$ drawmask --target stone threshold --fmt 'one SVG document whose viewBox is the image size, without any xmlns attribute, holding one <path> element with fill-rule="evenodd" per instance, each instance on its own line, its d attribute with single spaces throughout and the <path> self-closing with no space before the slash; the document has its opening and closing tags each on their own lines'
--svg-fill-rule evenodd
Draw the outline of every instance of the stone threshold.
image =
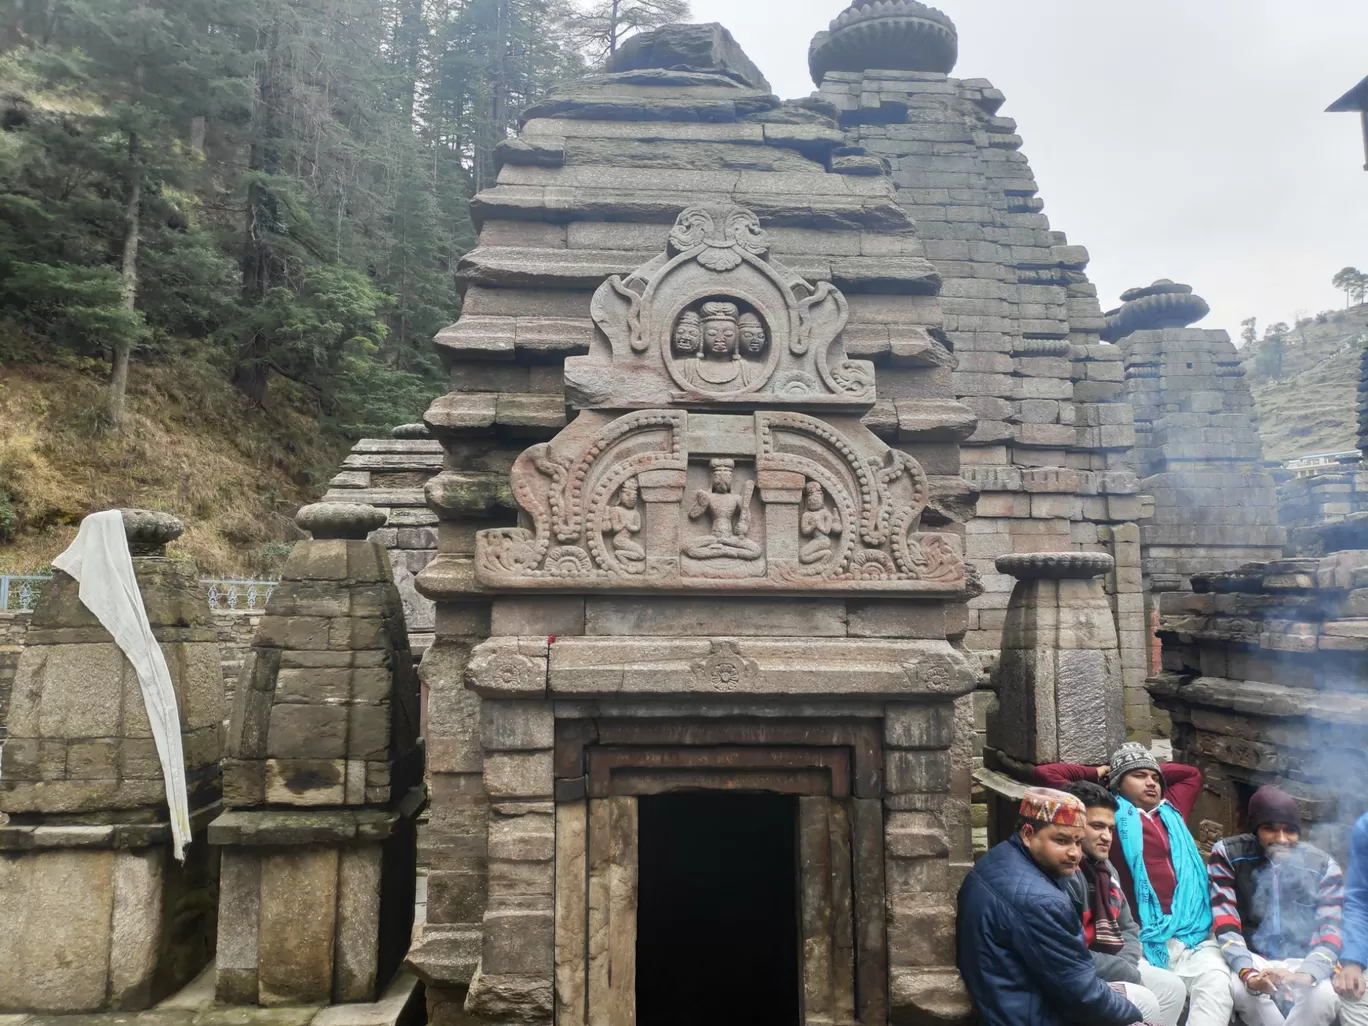
<svg viewBox="0 0 1368 1026">
<path fill-rule="evenodd" d="M 210 966 L 181 991 L 152 1008 L 141 1012 L 111 1012 L 56 1015 L 39 1013 L 0 1014 L 0 1026 L 419 1026 L 426 1018 L 423 986 L 411 972 L 401 969 L 378 1002 L 322 1006 L 232 1006 L 216 1004 L 214 1000 L 216 977 L 215 967 Z"/>
</svg>

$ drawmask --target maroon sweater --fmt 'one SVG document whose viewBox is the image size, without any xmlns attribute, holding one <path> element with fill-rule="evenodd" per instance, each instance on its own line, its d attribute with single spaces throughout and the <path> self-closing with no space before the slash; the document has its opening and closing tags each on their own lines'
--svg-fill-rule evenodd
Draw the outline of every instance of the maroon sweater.
<svg viewBox="0 0 1368 1026">
<path fill-rule="evenodd" d="M 1172 862 L 1170 838 L 1160 816 L 1142 814 L 1144 863 L 1151 884 L 1165 914 L 1169 914 L 1176 881 Z M 1165 784 L 1165 797 L 1186 819 L 1190 814 L 1202 789 L 1202 774 L 1197 768 L 1169 762 L 1160 767 Z M 1061 763 L 1041 765 L 1036 768 L 1036 784 L 1062 790 L 1074 782 L 1082 780 L 1099 782 L 1098 767 Z M 1118 837 L 1113 837 L 1110 856 L 1122 888 L 1133 910 L 1138 908 L 1133 878 L 1124 858 Z"/>
</svg>

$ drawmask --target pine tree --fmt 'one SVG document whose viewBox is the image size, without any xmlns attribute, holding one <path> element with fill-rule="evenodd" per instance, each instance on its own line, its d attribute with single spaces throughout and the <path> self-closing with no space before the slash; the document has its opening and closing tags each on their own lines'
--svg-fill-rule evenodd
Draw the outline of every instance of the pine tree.
<svg viewBox="0 0 1368 1026">
<path fill-rule="evenodd" d="M 594 65 L 605 65 L 613 56 L 624 40 L 637 33 L 667 24 L 689 21 L 692 16 L 690 0 L 590 0 L 589 5 L 574 16 L 573 20 L 581 49 Z"/>
<path fill-rule="evenodd" d="M 204 110 L 221 101 L 209 98 L 222 87 L 231 62 L 219 39 L 201 30 L 207 13 L 197 0 L 67 0 L 48 4 L 39 42 L 22 18 L 16 37 L 27 41 L 10 54 L 10 68 L 36 94 L 62 96 L 68 103 L 59 118 L 34 114 L 18 161 L 0 168 L 0 205 L 13 231 L 4 258 L 12 275 L 6 305 L 41 314 L 46 303 L 60 309 L 63 293 L 86 300 L 83 330 L 112 357 L 105 415 L 112 428 L 122 427 L 129 366 L 134 347 L 148 337 L 148 321 L 140 297 L 140 254 L 145 235 L 164 236 L 167 223 L 154 227 L 151 220 L 168 214 L 168 194 L 187 177 L 187 154 L 180 143 L 192 109 Z M 24 214 L 60 224 L 69 244 L 79 232 L 89 233 L 79 255 L 70 246 L 46 247 Z M 118 275 L 117 310 L 109 307 L 111 275 Z M 173 240 L 161 237 L 160 244 L 174 248 Z"/>
</svg>

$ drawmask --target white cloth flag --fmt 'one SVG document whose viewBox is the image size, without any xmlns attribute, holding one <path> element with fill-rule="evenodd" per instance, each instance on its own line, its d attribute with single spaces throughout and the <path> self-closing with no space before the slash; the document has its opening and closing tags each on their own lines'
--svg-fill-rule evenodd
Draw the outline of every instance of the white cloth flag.
<svg viewBox="0 0 1368 1026">
<path fill-rule="evenodd" d="M 121 511 L 111 510 L 86 516 L 72 545 L 52 561 L 54 566 L 79 581 L 79 598 L 111 635 L 137 673 L 163 775 L 169 811 L 175 858 L 184 862 L 184 850 L 190 840 L 188 800 L 178 702 L 163 653 L 151 630 L 134 572 Z"/>
</svg>

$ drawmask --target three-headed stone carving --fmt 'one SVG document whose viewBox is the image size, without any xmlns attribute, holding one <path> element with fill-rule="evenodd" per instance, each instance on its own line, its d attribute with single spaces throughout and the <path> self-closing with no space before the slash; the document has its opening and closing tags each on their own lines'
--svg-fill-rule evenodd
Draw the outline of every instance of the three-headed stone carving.
<svg viewBox="0 0 1368 1026">
<path fill-rule="evenodd" d="M 699 406 L 723 403 L 735 408 L 796 407 L 867 409 L 875 399 L 873 365 L 847 357 L 842 337 L 849 310 L 844 296 L 828 282 L 808 282 L 769 257 L 770 241 L 754 213 L 740 207 L 721 205 L 688 208 L 679 216 L 664 254 L 625 277 L 613 276 L 596 291 L 590 310 L 600 333 L 589 355 L 566 361 L 567 398 L 579 409 L 635 409 L 678 405 Z"/>
</svg>

